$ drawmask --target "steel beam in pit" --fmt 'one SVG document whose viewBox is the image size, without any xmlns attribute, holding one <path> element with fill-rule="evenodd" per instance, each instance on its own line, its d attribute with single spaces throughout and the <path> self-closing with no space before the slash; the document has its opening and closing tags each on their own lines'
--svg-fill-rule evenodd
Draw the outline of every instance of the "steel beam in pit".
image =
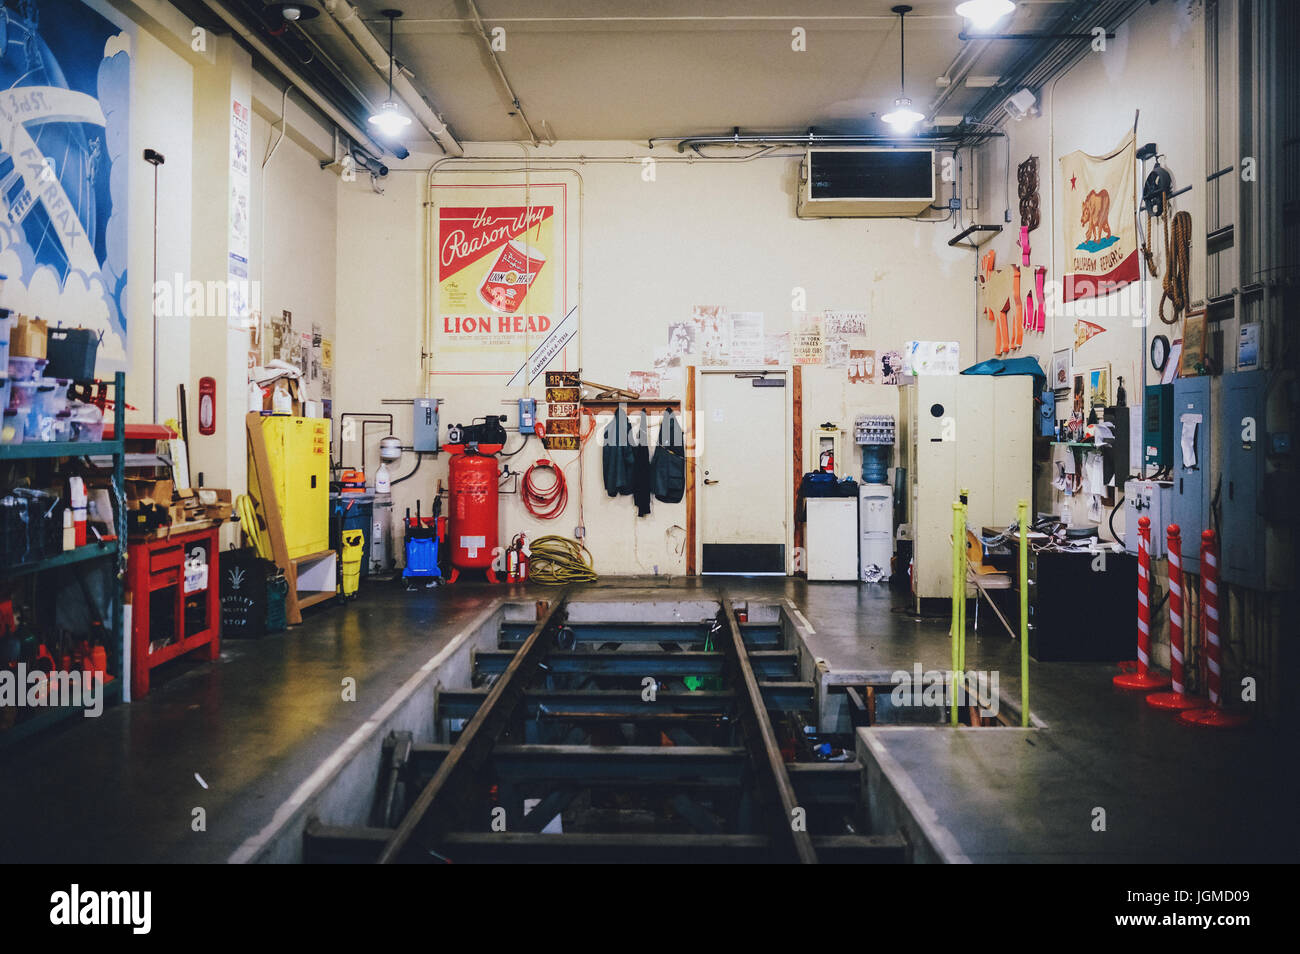
<svg viewBox="0 0 1300 954">
<path fill-rule="evenodd" d="M 724 591 L 720 596 L 719 620 L 724 628 L 718 639 L 736 682 L 736 689 L 740 696 L 740 720 L 747 748 L 754 764 L 755 774 L 772 814 L 772 845 L 784 855 L 803 864 L 817 864 L 817 855 L 805 825 L 795 825 L 796 812 L 801 810 L 774 732 L 750 656 L 728 596 Z"/>
<path fill-rule="evenodd" d="M 550 711 L 620 713 L 630 716 L 645 716 L 663 713 L 720 713 L 732 711 L 737 696 L 730 690 L 687 692 L 659 691 L 654 701 L 643 701 L 643 690 L 558 690 L 530 689 L 525 693 L 523 704 L 529 718 L 535 718 L 542 707 Z M 768 708 L 784 711 L 811 712 L 815 709 L 815 685 L 809 682 L 760 682 L 760 688 Z M 486 687 L 465 689 L 443 689 L 437 694 L 437 718 L 471 718 L 491 690 Z"/>
<path fill-rule="evenodd" d="M 432 778 L 422 791 L 379 855 L 378 863 L 391 863 L 406 859 L 427 861 L 425 854 L 436 843 L 438 836 L 453 827 L 452 815 L 457 804 L 462 804 L 468 795 L 472 777 L 487 758 L 523 696 L 529 681 L 550 648 L 555 631 L 563 621 L 566 590 L 558 594 L 511 661 Z"/>
<path fill-rule="evenodd" d="M 580 833 L 559 834 L 453 832 L 445 835 L 440 846 L 447 860 L 459 863 L 768 863 L 778 860 L 771 837 L 761 835 L 656 833 L 652 834 Z M 312 820 L 304 833 L 306 861 L 313 863 L 370 862 L 392 835 L 391 829 L 331 826 Z M 831 863 L 904 863 L 908 846 L 899 835 L 843 835 L 814 837 L 811 842 L 821 859 Z"/>
<path fill-rule="evenodd" d="M 684 784 L 707 787 L 738 787 L 746 781 L 747 751 L 740 747 L 686 746 L 525 745 L 496 745 L 488 758 L 496 777 L 516 783 L 559 781 L 572 785 L 617 786 L 635 782 L 642 786 L 672 786 Z M 859 801 L 860 767 L 856 761 L 817 763 L 790 763 L 786 768 L 801 806 L 854 805 Z M 452 749 L 451 745 L 416 743 L 410 751 L 411 772 L 416 780 L 433 776 Z"/>
<path fill-rule="evenodd" d="M 705 642 L 714 619 L 710 618 L 700 622 L 601 622 L 587 621 L 566 623 L 566 628 L 573 632 L 576 644 L 635 643 L 676 643 L 686 645 L 697 645 Z M 777 650 L 783 648 L 784 637 L 779 623 L 747 623 L 740 626 L 747 645 L 756 650 Z M 500 643 L 503 648 L 516 646 L 526 638 L 532 628 L 529 622 L 507 621 L 502 624 Z"/>
<path fill-rule="evenodd" d="M 609 675 L 635 677 L 653 676 L 661 677 L 722 675 L 726 661 L 724 653 L 716 651 L 644 652 L 619 650 L 607 652 L 554 652 L 544 661 L 547 671 L 558 674 Z M 752 669 L 763 679 L 794 679 L 798 672 L 798 654 L 794 651 L 758 651 L 749 653 Z M 516 653 L 509 651 L 476 651 L 473 656 L 476 673 L 488 675 L 505 672 Z"/>
</svg>

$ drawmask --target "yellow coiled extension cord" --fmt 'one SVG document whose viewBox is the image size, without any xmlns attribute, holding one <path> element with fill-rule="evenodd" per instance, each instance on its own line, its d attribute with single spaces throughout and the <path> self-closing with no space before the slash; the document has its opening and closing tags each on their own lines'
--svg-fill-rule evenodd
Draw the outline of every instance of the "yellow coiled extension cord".
<svg viewBox="0 0 1300 954">
<path fill-rule="evenodd" d="M 594 570 L 592 555 L 579 541 L 556 535 L 546 535 L 533 540 L 529 548 L 529 581 L 544 585 L 559 585 L 596 581 L 598 577 Z"/>
</svg>

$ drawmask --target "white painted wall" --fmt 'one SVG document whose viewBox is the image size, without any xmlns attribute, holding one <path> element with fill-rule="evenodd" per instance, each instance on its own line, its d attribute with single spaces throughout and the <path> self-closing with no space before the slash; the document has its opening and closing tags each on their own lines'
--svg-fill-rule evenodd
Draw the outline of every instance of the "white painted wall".
<svg viewBox="0 0 1300 954">
<path fill-rule="evenodd" d="M 145 421 L 153 418 L 154 329 L 152 320 L 154 252 L 154 167 L 142 160 L 143 149 L 152 147 L 167 158 L 158 169 L 157 227 L 157 267 L 159 279 L 190 273 L 190 229 L 193 188 L 191 154 L 191 124 L 193 93 L 193 67 L 145 29 L 137 29 L 133 58 L 129 181 L 130 195 L 128 288 L 130 365 L 127 382 L 127 399 L 138 411 L 132 416 Z M 160 420 L 176 416 L 176 385 L 189 379 L 190 327 L 184 318 L 160 318 L 158 331 Z"/>
<path fill-rule="evenodd" d="M 951 225 L 879 220 L 800 221 L 793 216 L 797 157 L 744 163 L 659 163 L 654 182 L 643 181 L 640 163 L 564 163 L 582 175 L 582 367 L 587 379 L 623 386 L 628 371 L 650 368 L 654 349 L 665 346 L 668 323 L 687 319 L 694 304 L 720 303 L 735 311 L 764 311 L 767 331 L 790 331 L 792 288 L 806 289 L 808 311 L 861 308 L 869 312 L 868 347 L 897 350 L 909 338 L 957 339 L 966 355 L 973 351 L 971 253 L 948 248 Z M 423 306 L 421 174 L 397 172 L 389 176 L 381 198 L 363 182 L 340 186 L 338 262 L 339 353 L 336 411 L 382 410 L 379 400 L 421 394 L 419 355 Z M 652 515 L 638 520 L 629 498 L 608 499 L 601 484 L 599 449 L 593 442 L 586 451 L 581 511 L 599 573 L 681 573 L 686 565 L 673 526 L 685 526 L 684 505 L 653 504 Z M 848 384 L 845 370 L 804 369 L 805 428 L 830 420 L 850 428 L 855 414 L 872 411 L 898 413 L 894 387 Z M 521 394 L 465 376 L 437 376 L 434 395 L 444 399 L 443 423 L 505 411 L 500 399 Z M 502 543 L 516 532 L 572 534 L 579 519 L 576 465 L 567 469 L 571 491 L 569 508 L 560 519 L 539 526 L 512 496 L 502 506 Z M 396 489 L 398 514 L 418 496 L 427 505 L 447 467 L 445 457 L 425 462 L 418 477 Z M 637 144 L 561 143 L 535 153 L 539 171 L 548 155 L 644 154 Z M 510 465 L 524 469 L 541 452 L 536 442 Z M 410 440 L 408 411 L 396 407 L 398 436 Z M 479 145 L 478 154 L 518 155 L 517 147 Z M 848 471 L 857 477 L 861 468 L 855 454 Z M 522 181 L 515 173 L 499 173 L 499 180 Z M 780 515 L 755 514 L 754 519 L 780 519 Z M 543 398 L 540 380 L 531 395 Z M 574 455 L 557 453 L 563 464 Z"/>
<path fill-rule="evenodd" d="M 1065 199 L 1057 183 L 1059 157 L 1079 149 L 1094 155 L 1108 153 L 1129 131 L 1138 112 L 1137 145 L 1155 141 L 1163 154 L 1162 165 L 1174 175 L 1174 189 L 1191 186 L 1192 191 L 1173 200 L 1172 210 L 1189 209 L 1193 218 L 1191 300 L 1198 303 L 1204 296 L 1203 248 L 1195 237 L 1204 234 L 1205 165 L 1204 126 L 1204 46 L 1200 18 L 1183 3 L 1145 6 L 1118 29 L 1104 52 L 1090 52 L 1037 93 L 1039 115 L 1003 125 L 1010 141 L 1010 198 L 1013 221 L 980 251 L 995 250 L 998 266 L 1020 262 L 1016 166 L 1032 154 L 1039 157 L 1041 226 L 1030 234 L 1033 265 L 1049 264 L 1047 279 L 1060 281 L 1065 254 L 1059 227 Z M 1046 334 L 1026 333 L 1024 345 L 1014 356 L 1033 356 L 1050 374 L 1052 351 L 1073 347 L 1076 316 L 1107 328 L 1073 352 L 1074 367 L 1085 369 L 1111 364 L 1112 395 L 1118 377 L 1123 375 L 1129 405 L 1141 404 L 1144 364 L 1156 382 L 1146 357 L 1149 337 L 1163 333 L 1172 341 L 1182 333 L 1155 317 L 1161 293 L 1160 278 L 1150 278 L 1144 267 L 1145 308 L 1126 291 L 1062 305 L 1059 288 L 1050 302 Z M 1001 140 L 980 149 L 981 207 L 974 215 L 979 222 L 1002 222 L 1004 153 Z M 1060 511 L 1062 496 L 1050 486 L 1049 471 L 1043 467 L 1037 481 L 1039 508 Z M 994 325 L 976 315 L 980 358 L 993 357 Z M 1082 501 L 1074 502 L 1073 524 L 1088 525 Z M 1162 236 L 1157 259 L 1161 276 L 1166 267 Z M 1114 519 L 1118 534 L 1124 534 L 1122 513 Z M 1142 172 L 1134 172 L 1140 195 Z M 1109 517 L 1109 508 L 1103 510 L 1103 529 Z"/>
<path fill-rule="evenodd" d="M 332 151 L 332 135 L 296 91 L 289 96 L 287 133 L 264 170 L 262 166 L 274 124 L 281 120 L 282 89 L 253 72 L 251 58 L 228 37 L 207 35 L 202 51 L 191 47 L 193 24 L 161 0 L 119 0 L 113 5 L 137 23 L 133 70 L 130 250 L 131 366 L 127 388 L 131 420 L 152 420 L 154 344 L 152 322 L 154 233 L 153 168 L 140 158 L 145 147 L 156 149 L 167 157 L 158 174 L 158 278 L 163 281 L 225 281 L 229 177 L 230 99 L 236 95 L 253 105 L 250 182 L 251 221 L 250 278 L 261 283 L 263 313 L 293 312 L 298 330 L 310 330 L 314 321 L 329 336 L 334 329 L 337 175 L 319 167 Z M 208 439 L 191 430 L 191 459 L 194 472 L 204 471 L 208 484 L 242 491 L 245 484 L 244 426 L 247 335 L 219 317 L 161 317 L 158 336 L 160 420 L 177 416 L 176 385 L 184 382 L 190 392 L 190 413 L 196 412 L 198 378 L 213 375 L 218 387 L 218 434 Z"/>
</svg>

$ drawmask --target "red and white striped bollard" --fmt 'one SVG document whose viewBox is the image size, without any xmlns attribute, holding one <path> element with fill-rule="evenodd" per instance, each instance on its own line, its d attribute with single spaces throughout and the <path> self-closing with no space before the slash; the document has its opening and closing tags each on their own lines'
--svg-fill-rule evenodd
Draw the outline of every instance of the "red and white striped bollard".
<svg viewBox="0 0 1300 954">
<path fill-rule="evenodd" d="M 1137 671 L 1121 673 L 1113 678 L 1113 684 L 1118 688 L 1126 690 L 1148 690 L 1159 689 L 1169 685 L 1169 679 L 1150 672 L 1149 644 L 1150 640 L 1149 622 L 1150 618 L 1149 587 L 1150 575 L 1150 519 L 1143 515 L 1139 520 L 1137 655 Z"/>
<path fill-rule="evenodd" d="M 1201 565 L 1201 606 L 1204 618 L 1204 648 L 1207 670 L 1207 690 L 1211 706 L 1207 708 L 1191 709 L 1180 713 L 1180 721 L 1190 725 L 1218 728 L 1236 728 L 1244 725 L 1250 720 L 1244 715 L 1226 711 L 1222 706 L 1222 657 L 1219 633 L 1217 548 L 1214 530 L 1207 529 L 1202 534 L 1200 557 Z"/>
<path fill-rule="evenodd" d="M 1183 578 L 1181 564 L 1181 540 L 1180 529 L 1177 524 L 1170 524 L 1167 529 L 1168 580 L 1169 592 L 1169 633 L 1172 691 L 1158 692 L 1148 695 L 1146 700 L 1149 705 L 1156 708 L 1176 711 L 1199 707 L 1203 701 L 1185 695 L 1185 641 L 1183 627 Z"/>
</svg>

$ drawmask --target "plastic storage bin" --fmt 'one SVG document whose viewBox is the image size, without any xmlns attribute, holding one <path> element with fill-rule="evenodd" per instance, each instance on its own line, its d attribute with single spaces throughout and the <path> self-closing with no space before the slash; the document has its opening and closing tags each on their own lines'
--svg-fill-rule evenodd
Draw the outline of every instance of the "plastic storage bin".
<svg viewBox="0 0 1300 954">
<path fill-rule="evenodd" d="M 15 488 L 12 493 L 26 504 L 27 537 L 25 554 L 20 562 L 32 562 L 62 553 L 64 503 L 60 497 L 48 491 L 29 488 Z"/>
<path fill-rule="evenodd" d="M 16 381 L 31 381 L 41 377 L 48 361 L 44 358 L 14 356 L 8 358 L 7 366 L 10 378 Z"/>
<path fill-rule="evenodd" d="M 31 409 L 34 405 L 39 385 L 36 380 L 11 380 L 11 394 L 9 407 L 25 412 Z"/>
<path fill-rule="evenodd" d="M 3 422 L 0 426 L 0 445 L 18 445 L 23 443 L 25 428 L 25 415 L 18 410 L 9 408 L 3 411 Z"/>
<path fill-rule="evenodd" d="M 102 440 L 104 425 L 101 412 L 96 406 L 84 404 L 71 405 L 70 419 L 72 427 L 72 433 L 71 440 L 78 442 L 96 442 Z"/>
</svg>

